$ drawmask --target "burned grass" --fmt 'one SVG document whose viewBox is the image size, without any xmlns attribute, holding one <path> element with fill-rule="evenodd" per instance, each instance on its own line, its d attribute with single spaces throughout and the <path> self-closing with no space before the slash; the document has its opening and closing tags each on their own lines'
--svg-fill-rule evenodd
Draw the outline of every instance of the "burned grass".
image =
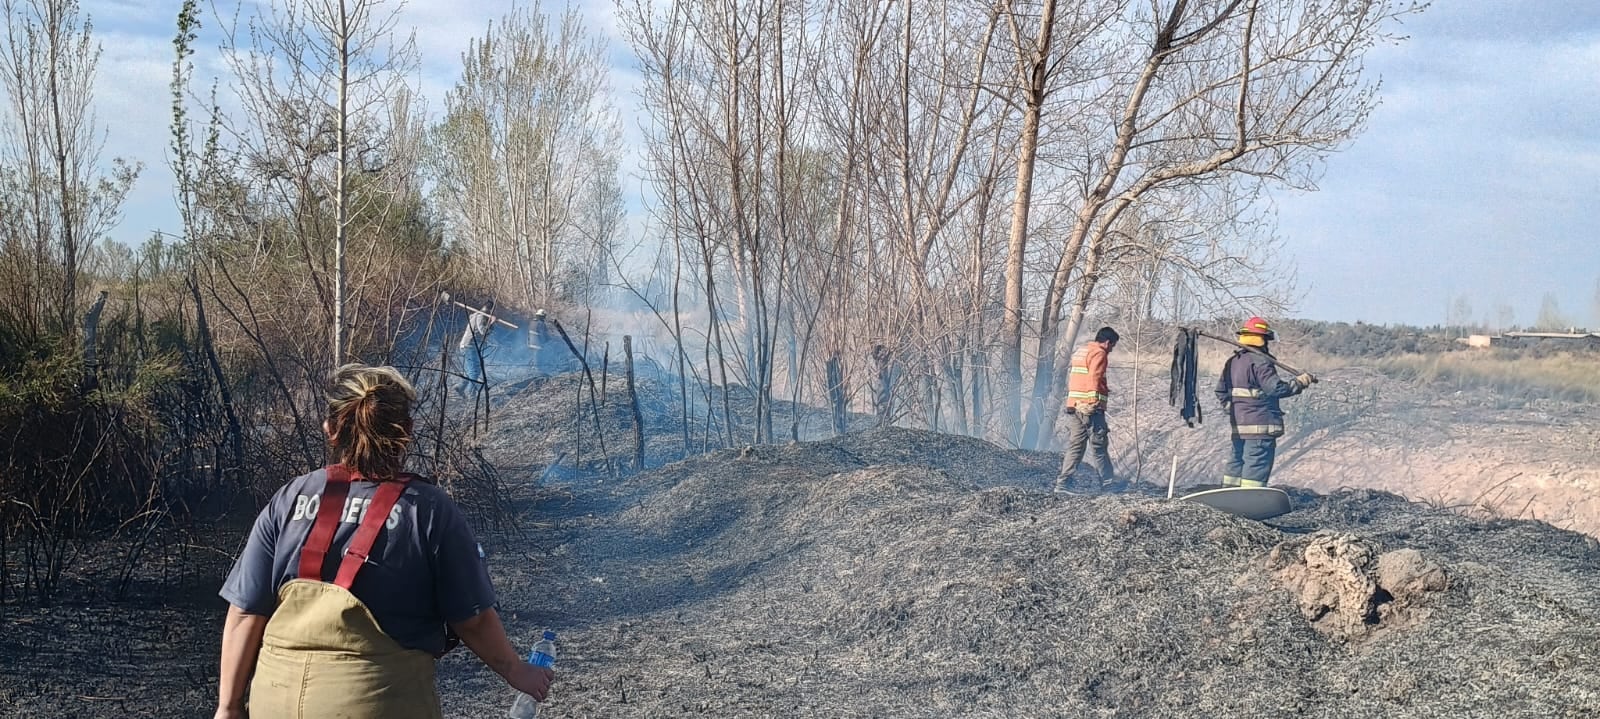
<svg viewBox="0 0 1600 719">
<path fill-rule="evenodd" d="M 505 620 L 520 646 L 547 625 L 560 633 L 559 682 L 543 716 L 552 717 L 1062 717 L 1590 717 L 1600 711 L 1600 543 L 1538 522 L 1478 519 L 1370 490 L 1293 494 L 1297 510 L 1266 525 L 1150 494 L 1051 494 L 1057 455 L 1006 451 L 977 440 L 890 427 L 817 442 L 727 448 L 681 460 L 682 438 L 667 431 L 646 434 L 650 471 L 613 477 L 554 462 L 576 441 L 571 385 L 548 383 L 498 404 L 481 450 L 499 469 L 520 522 L 483 532 Z M 207 716 L 210 712 L 222 605 L 209 584 L 190 601 L 7 611 L 0 647 L 0 716 Z M 440 683 L 447 716 L 501 716 L 512 697 L 504 684 L 463 649 L 440 662 Z M 670 401 L 645 408 L 647 426 L 672 427 Z M 630 419 L 602 413 L 620 437 Z"/>
<path fill-rule="evenodd" d="M 1535 522 L 1476 520 L 1376 492 L 1296 493 L 1297 511 L 1268 525 L 1229 517 L 1203 507 L 1137 495 L 1052 495 L 1043 489 L 1055 470 L 1051 456 L 1008 452 L 971 440 L 906 430 L 882 430 L 816 443 L 729 450 L 667 466 L 625 481 L 577 487 L 574 494 L 604 496 L 551 528 L 539 586 L 554 591 L 506 597 L 522 636 L 548 623 L 563 632 L 562 675 L 549 716 L 927 717 L 954 714 L 1000 717 L 1384 716 L 1580 717 L 1600 709 L 1600 680 L 1587 668 L 1599 657 L 1600 547 L 1590 538 Z M 494 711 L 496 702 L 453 694 L 458 715 Z"/>
</svg>

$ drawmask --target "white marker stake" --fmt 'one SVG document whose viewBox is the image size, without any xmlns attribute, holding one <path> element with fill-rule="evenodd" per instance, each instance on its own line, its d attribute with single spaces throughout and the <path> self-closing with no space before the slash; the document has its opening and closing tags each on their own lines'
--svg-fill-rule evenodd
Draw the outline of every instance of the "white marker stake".
<svg viewBox="0 0 1600 719">
<path fill-rule="evenodd" d="M 1169 475 L 1169 481 L 1167 497 L 1169 499 L 1173 498 L 1174 494 L 1176 474 L 1178 462 L 1178 458 L 1176 454 L 1174 454 L 1172 461 L 1171 471 Z"/>
</svg>

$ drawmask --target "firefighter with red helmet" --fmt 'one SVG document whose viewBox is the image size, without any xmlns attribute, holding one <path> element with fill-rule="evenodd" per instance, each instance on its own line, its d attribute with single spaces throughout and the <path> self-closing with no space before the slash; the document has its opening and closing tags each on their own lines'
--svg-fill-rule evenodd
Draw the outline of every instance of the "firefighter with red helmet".
<svg viewBox="0 0 1600 719">
<path fill-rule="evenodd" d="M 1224 365 L 1216 390 L 1217 398 L 1229 412 L 1232 429 L 1232 450 L 1223 478 L 1223 485 L 1234 487 L 1263 487 L 1268 483 L 1275 458 L 1277 438 L 1284 433 L 1284 414 L 1280 406 L 1280 399 L 1300 394 L 1316 380 L 1307 372 L 1286 380 L 1279 377 L 1276 362 L 1270 352 L 1269 343 L 1277 337 L 1264 318 L 1250 317 L 1238 331 L 1238 342 L 1246 347 L 1236 351 Z"/>
</svg>

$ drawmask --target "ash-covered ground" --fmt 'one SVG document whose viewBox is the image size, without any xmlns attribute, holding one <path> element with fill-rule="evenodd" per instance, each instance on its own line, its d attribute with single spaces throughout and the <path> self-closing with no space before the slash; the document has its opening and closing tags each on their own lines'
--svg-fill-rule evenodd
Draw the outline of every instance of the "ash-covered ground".
<svg viewBox="0 0 1600 719">
<path fill-rule="evenodd" d="M 1364 489 L 1323 496 L 1297 490 L 1295 512 L 1262 524 L 1170 499 L 1152 485 L 1119 495 L 1049 493 L 1058 455 L 1006 451 L 979 440 L 897 428 L 875 429 L 817 442 L 730 448 L 663 465 L 683 452 L 663 385 L 644 404 L 649 471 L 613 476 L 576 471 L 574 387 L 564 380 L 522 388 L 493 408 L 482 448 L 511 490 L 518 526 L 483 531 L 504 613 L 520 644 L 546 626 L 560 633 L 559 680 L 542 717 L 1339 717 L 1600 717 L 1600 543 L 1538 522 L 1473 518 Z M 175 594 L 127 603 L 6 609 L 0 647 L 0 716 L 209 716 L 212 707 L 221 601 L 210 599 L 226 559 L 187 562 Z M 440 664 L 447 716 L 500 717 L 511 702 L 511 690 L 462 649 Z M 618 400 L 602 413 L 610 455 L 631 456 L 626 406 Z"/>
</svg>

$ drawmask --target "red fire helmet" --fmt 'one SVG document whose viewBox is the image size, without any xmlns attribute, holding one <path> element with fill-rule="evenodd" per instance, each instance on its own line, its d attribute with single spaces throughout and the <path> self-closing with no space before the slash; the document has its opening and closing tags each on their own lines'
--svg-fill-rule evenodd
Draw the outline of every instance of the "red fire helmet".
<svg viewBox="0 0 1600 719">
<path fill-rule="evenodd" d="M 1244 323 L 1239 331 L 1239 334 L 1257 335 L 1269 340 L 1276 340 L 1275 333 L 1264 319 L 1258 316 L 1253 316 Z"/>
</svg>

